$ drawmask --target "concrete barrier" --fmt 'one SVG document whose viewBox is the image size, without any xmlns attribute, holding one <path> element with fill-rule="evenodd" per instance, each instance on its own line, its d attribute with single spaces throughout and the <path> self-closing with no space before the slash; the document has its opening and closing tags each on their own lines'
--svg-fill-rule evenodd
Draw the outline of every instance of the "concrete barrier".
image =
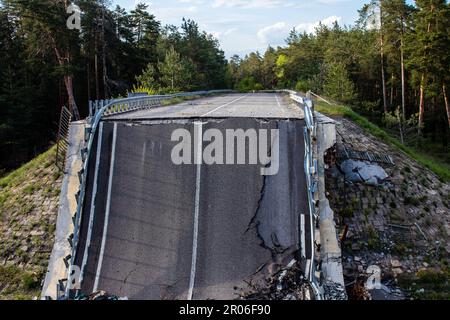
<svg viewBox="0 0 450 320">
<path fill-rule="evenodd" d="M 335 225 L 333 212 L 326 197 L 325 172 L 325 164 L 324 159 L 326 152 L 336 144 L 336 125 L 335 121 L 317 112 L 315 113 L 317 132 L 316 154 L 318 163 L 318 200 L 320 240 L 321 284 L 324 294 L 324 298 L 328 300 L 343 300 L 347 299 L 343 275 L 341 251 L 338 241 Z"/>
<path fill-rule="evenodd" d="M 69 236 L 73 233 L 73 226 L 72 217 L 77 209 L 77 204 L 75 196 L 79 189 L 80 185 L 78 174 L 82 167 L 83 163 L 81 155 L 81 151 L 84 146 L 85 121 L 71 122 L 69 133 L 69 145 L 67 154 L 65 170 L 61 189 L 59 209 L 57 220 L 55 242 L 52 251 L 47 272 L 41 294 L 42 299 L 58 299 L 58 294 L 57 289 L 59 280 L 67 278 L 67 267 L 63 259 L 72 253 L 72 249 L 68 240 Z"/>
</svg>

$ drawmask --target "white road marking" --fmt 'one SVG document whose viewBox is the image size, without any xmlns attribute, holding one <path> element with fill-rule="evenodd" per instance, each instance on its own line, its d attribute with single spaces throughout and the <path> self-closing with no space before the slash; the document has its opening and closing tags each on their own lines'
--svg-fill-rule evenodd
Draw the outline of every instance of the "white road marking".
<svg viewBox="0 0 450 320">
<path fill-rule="evenodd" d="M 111 198 L 113 178 L 115 162 L 115 158 L 117 137 L 117 123 L 114 123 L 112 150 L 110 170 L 108 185 L 107 204 L 106 203 L 105 218 L 101 247 L 97 269 L 93 290 L 93 292 L 97 292 L 101 272 L 103 259 L 105 248 L 107 234 L 109 217 L 111 204 Z"/>
<path fill-rule="evenodd" d="M 280 109 L 282 110 L 284 116 L 285 114 L 286 116 L 286 111 L 282 106 L 280 103 L 279 99 L 277 94 L 275 94 L 275 98 Z"/>
<path fill-rule="evenodd" d="M 93 187 L 90 210 L 90 217 L 89 221 L 87 237 L 85 246 L 83 259 L 79 283 L 82 283 L 84 276 L 86 265 L 87 267 L 88 254 L 90 247 L 93 228 L 95 208 L 95 203 L 97 191 L 98 181 L 98 176 L 102 146 L 103 122 L 100 122 L 99 128 L 98 139 L 98 144 L 97 148 L 95 169 Z"/>
<path fill-rule="evenodd" d="M 308 279 L 310 279 L 310 273 L 311 261 L 312 260 L 308 259 L 306 261 L 305 273 L 305 277 Z"/>
<path fill-rule="evenodd" d="M 245 95 L 240 97 L 226 104 L 220 106 L 211 111 L 208 112 L 200 116 L 203 117 L 204 117 L 219 110 L 236 102 L 248 96 L 248 94 Z"/>
<path fill-rule="evenodd" d="M 301 250 L 301 257 L 304 258 L 306 257 L 306 252 L 305 233 L 305 218 L 304 214 L 300 214 L 300 232 Z"/>
<path fill-rule="evenodd" d="M 282 107 L 279 101 L 277 94 L 275 94 L 275 96 L 277 103 L 280 108 Z"/>
<path fill-rule="evenodd" d="M 188 295 L 188 300 L 193 300 L 193 292 L 195 284 L 196 270 L 197 255 L 198 239 L 198 232 L 200 200 L 201 184 L 201 177 L 202 155 L 203 123 L 199 122 L 195 122 L 194 125 L 198 131 L 197 135 L 196 156 L 195 163 L 197 164 L 196 181 L 195 207 L 194 218 L 193 242 L 192 251 L 191 271 Z"/>
</svg>

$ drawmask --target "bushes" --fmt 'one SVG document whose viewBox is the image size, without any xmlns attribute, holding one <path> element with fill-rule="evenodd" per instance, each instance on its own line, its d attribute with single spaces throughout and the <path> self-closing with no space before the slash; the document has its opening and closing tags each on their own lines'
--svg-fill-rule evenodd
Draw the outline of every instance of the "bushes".
<svg viewBox="0 0 450 320">
<path fill-rule="evenodd" d="M 11 265 L 12 266 L 0 266 L 0 299 L 4 298 L 18 300 L 31 300 L 33 296 L 38 296 L 40 288 L 40 283 L 43 276 L 43 272 L 33 273 L 25 272 L 15 266 Z"/>
<path fill-rule="evenodd" d="M 406 274 L 402 275 L 398 278 L 399 284 L 412 298 L 422 300 L 446 300 L 450 299 L 450 286 L 449 282 L 450 278 L 450 270 L 448 267 L 441 271 L 437 270 L 420 270 L 414 276 Z"/>
<path fill-rule="evenodd" d="M 256 82 L 255 78 L 253 77 L 246 77 L 239 81 L 239 82 L 236 87 L 236 90 L 243 92 L 263 90 L 264 89 L 262 85 L 262 84 Z"/>
</svg>

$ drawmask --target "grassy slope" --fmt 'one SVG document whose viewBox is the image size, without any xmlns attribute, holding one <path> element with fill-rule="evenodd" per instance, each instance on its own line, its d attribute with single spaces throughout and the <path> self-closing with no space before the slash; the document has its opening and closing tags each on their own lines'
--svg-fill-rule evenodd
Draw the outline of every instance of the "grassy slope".
<svg viewBox="0 0 450 320">
<path fill-rule="evenodd" d="M 322 102 L 318 102 L 316 105 L 316 111 L 320 112 L 326 115 L 333 116 L 342 116 L 351 120 L 368 132 L 378 138 L 379 138 L 402 151 L 422 165 L 426 167 L 438 175 L 442 181 L 450 181 L 450 165 L 438 159 L 425 154 L 416 149 L 404 145 L 397 139 L 388 134 L 388 133 L 362 116 L 353 111 L 350 107 L 335 105 L 331 106 Z"/>
<path fill-rule="evenodd" d="M 39 295 L 40 285 L 46 270 L 53 242 L 60 189 L 61 174 L 54 164 L 56 148 L 52 148 L 0 180 L 0 299 L 28 299 Z"/>
</svg>

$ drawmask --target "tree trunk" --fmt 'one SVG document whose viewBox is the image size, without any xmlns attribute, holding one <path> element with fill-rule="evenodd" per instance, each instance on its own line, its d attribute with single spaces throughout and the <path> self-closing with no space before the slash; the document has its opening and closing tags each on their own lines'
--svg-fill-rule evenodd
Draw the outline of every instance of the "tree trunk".
<svg viewBox="0 0 450 320">
<path fill-rule="evenodd" d="M 403 35 L 401 38 L 401 49 L 400 47 L 401 55 L 401 78 L 402 104 L 402 113 L 403 119 L 406 119 L 405 100 L 405 74 L 404 59 L 403 40 Z"/>
<path fill-rule="evenodd" d="M 96 26 L 94 38 L 94 70 L 96 93 L 96 100 L 100 100 L 100 90 L 99 79 L 98 60 L 98 25 L 96 22 Z"/>
<path fill-rule="evenodd" d="M 448 124 L 450 129 L 450 109 L 448 99 L 446 92 L 446 86 L 444 83 L 442 87 L 444 99 L 445 105 L 447 116 Z"/>
<path fill-rule="evenodd" d="M 384 112 L 386 113 L 388 112 L 387 101 L 387 94 L 385 77 L 384 64 L 384 54 L 385 53 L 381 52 L 381 65 L 382 81 L 383 99 Z M 383 49 L 382 50 L 383 52 Z"/>
<path fill-rule="evenodd" d="M 394 101 L 394 87 L 395 77 L 394 73 L 392 73 L 391 78 L 391 84 L 390 101 L 390 106 L 392 106 Z"/>
<path fill-rule="evenodd" d="M 96 92 L 96 99 L 99 100 L 100 100 L 99 85 L 98 65 L 98 56 L 96 52 L 95 54 L 94 62 L 95 66 L 95 74 Z"/>
<path fill-rule="evenodd" d="M 87 91 L 88 101 L 92 100 L 91 99 L 90 78 L 90 64 L 88 60 L 87 65 Z"/>
<path fill-rule="evenodd" d="M 109 90 L 107 82 L 107 76 L 106 55 L 106 50 L 105 31 L 105 27 L 104 23 L 105 15 L 105 10 L 104 3 L 102 3 L 102 34 L 101 38 L 102 44 L 102 58 L 103 76 L 104 96 L 105 100 L 109 98 Z"/>
<path fill-rule="evenodd" d="M 388 112 L 387 99 L 387 93 L 385 76 L 384 59 L 384 46 L 383 29 L 382 8 L 383 1 L 380 1 L 380 47 L 381 67 L 382 80 L 383 100 L 384 112 L 386 113 Z"/>
<path fill-rule="evenodd" d="M 420 87 L 420 93 L 419 112 L 419 119 L 418 128 L 419 136 L 423 135 L 422 134 L 422 130 L 424 125 L 424 102 L 425 84 L 425 80 L 426 78 L 425 73 L 422 73 Z"/>
<path fill-rule="evenodd" d="M 403 124 L 403 120 L 400 115 L 398 108 L 396 114 L 397 114 L 397 118 L 399 126 L 400 139 L 402 144 L 404 144 L 404 139 Z"/>
<path fill-rule="evenodd" d="M 76 121 L 80 119 L 79 110 L 78 110 L 74 96 L 73 89 L 73 77 L 70 75 L 65 75 L 64 78 L 64 82 L 68 96 L 69 108 L 73 115 Z M 56 45 L 56 41 L 52 38 L 55 53 L 57 58 L 58 63 L 62 68 L 63 66 L 64 68 L 66 60 L 68 63 L 70 59 L 69 52 L 68 54 L 67 52 L 65 57 L 62 56 L 57 46 Z"/>
<path fill-rule="evenodd" d="M 64 81 L 67 91 L 69 103 L 69 108 L 74 116 L 75 120 L 79 120 L 80 118 L 79 112 L 76 104 L 73 92 L 73 77 L 68 75 L 67 75 L 65 76 L 64 77 Z"/>
</svg>

